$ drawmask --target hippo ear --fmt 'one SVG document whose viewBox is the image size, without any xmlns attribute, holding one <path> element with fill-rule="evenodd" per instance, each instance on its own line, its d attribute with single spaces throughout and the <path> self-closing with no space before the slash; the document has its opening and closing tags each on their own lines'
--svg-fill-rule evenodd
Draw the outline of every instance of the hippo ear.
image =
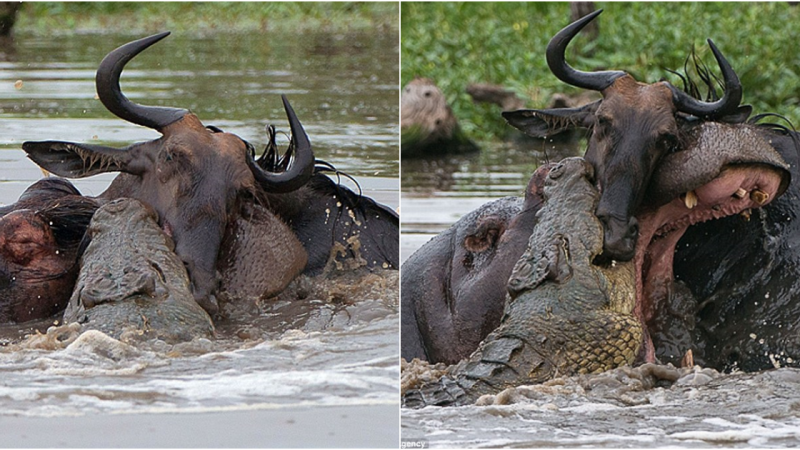
<svg viewBox="0 0 800 450">
<path fill-rule="evenodd" d="M 501 113 L 509 124 L 522 131 L 530 136 L 540 138 L 554 135 L 572 128 L 589 128 L 594 122 L 594 114 L 602 99 L 577 108 L 563 108 L 540 110 L 528 110 L 508 111 Z"/>
<path fill-rule="evenodd" d="M 486 217 L 481 217 L 474 229 L 470 231 L 464 239 L 463 243 L 463 247 L 470 252 L 475 253 L 480 253 L 494 247 L 496 243 L 504 233 L 508 222 L 498 215 L 491 215 Z"/>
<path fill-rule="evenodd" d="M 47 141 L 31 142 L 24 142 L 22 147 L 30 159 L 42 168 L 59 176 L 73 178 L 81 178 L 101 173 L 118 171 L 139 174 L 132 163 L 134 158 L 132 150 L 122 150 L 104 146 L 57 141 Z"/>
</svg>

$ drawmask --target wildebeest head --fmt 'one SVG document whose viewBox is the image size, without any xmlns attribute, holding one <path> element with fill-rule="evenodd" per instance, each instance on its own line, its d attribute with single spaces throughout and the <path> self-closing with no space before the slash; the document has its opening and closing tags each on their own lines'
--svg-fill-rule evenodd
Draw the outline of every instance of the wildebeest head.
<svg viewBox="0 0 800 450">
<path fill-rule="evenodd" d="M 119 149 L 96 145 L 55 141 L 25 142 L 23 148 L 34 162 L 53 173 L 66 177 L 84 177 L 104 172 L 122 171 L 101 198 L 109 200 L 120 197 L 133 197 L 150 205 L 159 213 L 160 224 L 174 239 L 177 253 L 185 263 L 192 282 L 193 293 L 200 304 L 212 313 L 217 309 L 213 294 L 217 281 L 215 266 L 220 244 L 230 215 L 236 212 L 238 199 L 258 189 L 273 193 L 290 192 L 303 186 L 313 175 L 314 158 L 308 138 L 287 100 L 282 98 L 292 133 L 289 149 L 283 157 L 270 166 L 275 172 L 263 170 L 255 160 L 252 146 L 237 136 L 212 127 L 205 127 L 195 115 L 184 109 L 146 106 L 133 103 L 121 93 L 119 78 L 125 64 L 142 51 L 167 36 L 167 32 L 128 43 L 109 53 L 101 63 L 96 76 L 97 93 L 104 106 L 115 115 L 127 121 L 159 131 L 163 137 Z M 273 131 L 268 154 L 275 152 Z"/>
<path fill-rule="evenodd" d="M 679 149 L 681 145 L 681 124 L 688 119 L 712 120 L 749 112 L 749 107 L 739 107 L 742 95 L 741 85 L 736 74 L 712 41 L 708 41 L 722 72 L 725 88 L 723 97 L 713 102 L 703 102 L 695 99 L 667 82 L 648 84 L 638 82 L 630 75 L 623 71 L 582 72 L 574 69 L 565 62 L 565 49 L 573 37 L 587 24 L 603 11 L 599 10 L 588 15 L 564 28 L 551 39 L 546 54 L 549 68 L 560 80 L 575 86 L 601 92 L 604 98 L 581 108 L 512 111 L 503 113 L 504 118 L 513 126 L 532 136 L 541 137 L 553 135 L 572 127 L 582 127 L 592 129 L 585 157 L 594 166 L 601 196 L 596 212 L 604 227 L 604 257 L 621 260 L 631 260 L 638 233 L 638 224 L 634 216 L 641 202 L 653 171 L 662 155 Z"/>
</svg>

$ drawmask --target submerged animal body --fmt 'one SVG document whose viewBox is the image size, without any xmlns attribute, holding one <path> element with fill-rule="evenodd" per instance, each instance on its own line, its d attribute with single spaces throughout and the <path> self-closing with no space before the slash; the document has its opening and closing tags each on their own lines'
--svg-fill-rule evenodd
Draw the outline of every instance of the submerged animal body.
<svg viewBox="0 0 800 450">
<path fill-rule="evenodd" d="M 264 207 L 258 214 L 274 215 L 277 220 L 261 220 L 250 224 L 269 224 L 255 233 L 279 246 L 292 231 L 297 238 L 287 243 L 280 260 L 270 260 L 266 253 L 258 263 L 263 278 L 279 271 L 268 291 L 253 294 L 258 297 L 281 289 L 301 272 L 318 273 L 324 268 L 330 254 L 341 247 L 346 256 L 359 256 L 368 267 L 398 267 L 399 219 L 392 210 L 337 185 L 317 167 L 309 139 L 286 98 L 283 102 L 291 130 L 291 141 L 285 154 L 280 157 L 275 142 L 275 128 L 268 127 L 269 142 L 264 154 L 256 160 L 254 148 L 241 138 L 212 126 L 206 127 L 197 116 L 184 109 L 146 106 L 133 103 L 121 93 L 119 78 L 124 67 L 131 59 L 169 34 L 162 33 L 125 44 L 108 54 L 101 63 L 96 78 L 98 97 L 108 110 L 123 120 L 157 130 L 162 138 L 118 149 L 96 145 L 57 141 L 25 142 L 23 148 L 34 162 L 52 173 L 67 177 L 83 177 L 105 172 L 121 172 L 98 200 L 104 203 L 119 198 L 135 198 L 153 207 L 158 214 L 159 224 L 174 239 L 176 252 L 187 267 L 195 300 L 212 314 L 219 310 L 216 294 L 224 278 L 217 275 L 223 241 L 230 242 L 224 233 L 236 227 L 242 212 Z M 295 245 L 298 238 L 303 248 Z"/>
<path fill-rule="evenodd" d="M 597 372 L 633 363 L 642 341 L 642 326 L 633 313 L 636 298 L 633 262 L 621 263 L 605 267 L 593 265 L 592 261 L 602 252 L 603 226 L 594 213 L 600 195 L 593 183 L 593 167 L 581 158 L 567 158 L 549 171 L 544 188 L 545 204 L 537 214 L 537 221 L 524 254 L 516 264 L 508 283 L 509 294 L 501 323 L 469 358 L 455 366 L 439 381 L 405 393 L 404 405 L 410 407 L 429 405 L 461 405 L 474 402 L 480 395 L 496 393 L 505 388 L 544 381 L 556 375 Z"/>
<path fill-rule="evenodd" d="M 96 329 L 118 339 L 125 332 L 128 337 L 159 338 L 170 342 L 187 341 L 197 337 L 213 337 L 214 327 L 210 317 L 194 300 L 189 279 L 183 263 L 174 252 L 174 243 L 158 226 L 156 213 L 153 209 L 134 199 L 120 199 L 110 202 L 96 211 L 87 232 L 88 243 L 81 259 L 81 267 L 77 282 L 64 315 L 64 323 L 79 322 L 86 329 Z"/>
<path fill-rule="evenodd" d="M 68 181 L 57 178 L 46 178 L 35 183 L 27 189 L 16 203 L 0 208 L 0 323 L 18 323 L 51 317 L 64 309 L 67 303 L 78 273 L 77 261 L 79 245 L 91 218 L 98 206 L 94 200 L 82 196 Z"/>
</svg>

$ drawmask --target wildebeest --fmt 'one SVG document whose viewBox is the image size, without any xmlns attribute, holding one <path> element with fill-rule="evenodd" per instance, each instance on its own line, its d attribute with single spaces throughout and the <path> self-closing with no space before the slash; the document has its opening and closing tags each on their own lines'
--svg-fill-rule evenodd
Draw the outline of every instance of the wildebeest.
<svg viewBox="0 0 800 450">
<path fill-rule="evenodd" d="M 203 124 L 198 117 L 185 109 L 139 105 L 126 98 L 119 87 L 119 77 L 126 63 L 147 48 L 167 36 L 166 32 L 128 43 L 109 53 L 100 64 L 96 77 L 97 95 L 108 110 L 124 120 L 160 131 L 162 138 L 118 149 L 97 145 L 56 141 L 24 142 L 23 149 L 35 163 L 55 174 L 67 177 L 83 177 L 105 172 L 122 172 L 97 199 L 103 203 L 123 196 L 138 199 L 154 208 L 160 219 L 159 225 L 175 240 L 175 250 L 188 269 L 195 299 L 210 313 L 219 310 L 215 295 L 219 280 L 217 269 L 220 247 L 227 229 L 252 205 L 261 205 L 280 219 L 275 226 L 288 228 L 278 239 L 293 232 L 307 253 L 291 252 L 283 261 L 262 261 L 260 276 L 271 277 L 273 270 L 291 268 L 310 273 L 319 273 L 336 255 L 354 257 L 365 266 L 396 268 L 398 264 L 398 218 L 394 211 L 336 184 L 324 174 L 326 165 L 317 165 L 307 136 L 285 96 L 283 101 L 291 130 L 291 141 L 287 153 L 279 158 L 274 140 L 274 129 L 269 128 L 270 142 L 264 155 L 256 160 L 253 146 L 237 136 Z M 295 273 L 285 278 L 284 287 Z"/>
<path fill-rule="evenodd" d="M 598 10 L 567 26 L 554 36 L 548 45 L 546 53 L 549 68 L 560 80 L 577 87 L 601 92 L 604 98 L 583 107 L 545 110 L 522 110 L 503 113 L 504 118 L 513 126 L 534 137 L 550 136 L 574 127 L 591 129 L 591 135 L 585 157 L 595 166 L 601 198 L 596 212 L 605 228 L 604 258 L 628 261 L 633 257 L 639 226 L 634 216 L 643 199 L 644 192 L 661 156 L 680 149 L 683 130 L 692 119 L 726 121 L 750 112 L 749 107 L 740 107 L 742 88 L 736 73 L 710 39 L 709 44 L 720 67 L 725 85 L 724 95 L 718 101 L 707 103 L 698 100 L 667 82 L 645 84 L 638 82 L 630 75 L 623 71 L 582 72 L 574 69 L 566 63 L 564 54 L 567 46 L 577 33 L 603 11 Z"/>
</svg>

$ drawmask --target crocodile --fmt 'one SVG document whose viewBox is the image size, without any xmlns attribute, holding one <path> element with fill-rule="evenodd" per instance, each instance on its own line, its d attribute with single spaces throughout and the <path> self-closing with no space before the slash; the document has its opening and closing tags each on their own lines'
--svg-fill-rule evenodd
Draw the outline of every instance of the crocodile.
<svg viewBox="0 0 800 450">
<path fill-rule="evenodd" d="M 633 262 L 594 265 L 593 260 L 603 251 L 603 226 L 594 214 L 600 195 L 594 184 L 594 168 L 582 158 L 567 158 L 551 169 L 546 179 L 543 193 L 545 204 L 537 214 L 537 221 L 526 250 L 516 264 L 508 282 L 506 304 L 500 326 L 490 333 L 470 357 L 451 367 L 442 379 L 405 393 L 403 403 L 406 407 L 462 405 L 472 403 L 483 395 L 496 393 L 506 388 L 545 381 L 555 376 L 600 372 L 633 363 L 641 346 L 643 333 L 642 323 L 635 317 L 636 287 Z"/>
<path fill-rule="evenodd" d="M 154 209 L 134 199 L 122 198 L 108 203 L 97 210 L 90 223 L 84 243 L 85 249 L 81 258 L 78 279 L 64 314 L 64 323 L 80 322 L 84 329 L 96 329 L 118 339 L 124 335 L 129 338 L 144 339 L 159 338 L 169 342 L 189 341 L 196 337 L 214 337 L 214 328 L 211 318 L 195 300 L 184 264 L 174 251 L 174 241 L 158 227 L 158 216 Z"/>
</svg>

